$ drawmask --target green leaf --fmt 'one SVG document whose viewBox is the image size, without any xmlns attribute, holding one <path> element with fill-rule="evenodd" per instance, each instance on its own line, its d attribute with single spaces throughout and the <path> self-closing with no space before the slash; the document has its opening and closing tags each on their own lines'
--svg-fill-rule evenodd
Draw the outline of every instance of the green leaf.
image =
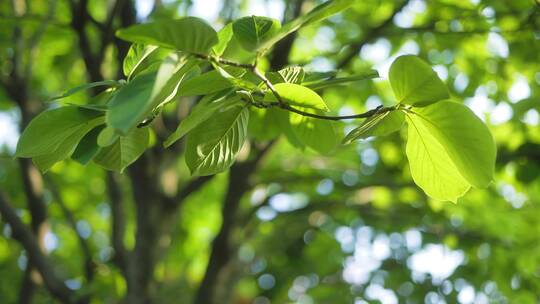
<svg viewBox="0 0 540 304">
<path fill-rule="evenodd" d="M 496 146 L 493 138 L 487 126 L 467 107 L 462 104 L 451 101 L 442 101 L 435 104 L 422 108 L 414 109 L 416 116 L 420 117 L 429 128 L 432 136 L 440 142 L 446 151 L 452 161 L 461 174 L 472 186 L 482 188 L 488 186 L 493 178 L 496 156 Z"/>
<path fill-rule="evenodd" d="M 266 77 L 270 80 L 271 83 L 275 84 L 282 83 L 286 83 L 301 84 L 304 79 L 305 72 L 302 67 L 295 66 L 293 67 L 288 67 L 277 72 L 270 72 L 266 73 Z"/>
<path fill-rule="evenodd" d="M 278 20 L 272 18 L 255 16 L 250 16 L 241 18 L 233 22 L 233 31 L 235 36 L 244 49 L 251 51 L 255 51 L 260 44 L 267 39 L 279 31 L 281 24 Z"/>
<path fill-rule="evenodd" d="M 319 90 L 324 88 L 329 87 L 348 84 L 352 82 L 362 81 L 368 79 L 378 78 L 379 76 L 378 72 L 374 70 L 369 70 L 362 73 L 356 75 L 344 77 L 331 78 L 320 81 L 305 83 L 301 84 L 313 90 Z"/>
<path fill-rule="evenodd" d="M 334 125 L 331 121 L 313 118 L 300 115 L 293 113 L 289 113 L 289 120 L 294 136 L 295 137 L 289 138 L 295 146 L 295 140 L 299 140 L 303 145 L 307 146 L 320 153 L 327 154 L 333 152 L 338 144 L 338 136 L 334 127 Z M 315 113 L 321 115 L 322 111 L 305 108 L 300 108 L 302 111 Z"/>
<path fill-rule="evenodd" d="M 190 79 L 182 83 L 179 88 L 179 96 L 187 96 L 204 95 L 213 93 L 218 92 L 231 87 L 234 85 L 230 80 L 224 77 L 217 70 L 212 70 Z M 235 75 L 241 76 L 242 72 L 241 74 L 235 73 Z"/>
<path fill-rule="evenodd" d="M 329 111 L 328 107 L 322 98 L 315 92 L 310 89 L 300 85 L 289 83 L 279 83 L 274 86 L 276 90 L 282 99 L 287 103 L 294 106 L 298 106 L 313 109 L 324 111 Z M 264 99 L 266 101 L 277 101 L 275 96 L 270 92 L 266 92 Z"/>
<path fill-rule="evenodd" d="M 82 134 L 81 137 L 97 125 L 103 122 L 103 116 L 100 112 L 83 109 L 73 106 L 67 106 L 42 112 L 32 120 L 23 132 L 18 142 L 15 156 L 29 158 L 49 154 L 53 151 L 57 150 L 67 140 L 72 136 Z"/>
<path fill-rule="evenodd" d="M 226 109 L 241 102 L 239 97 L 235 95 L 219 93 L 220 94 L 209 95 L 204 98 L 196 105 L 188 116 L 182 120 L 175 132 L 168 137 L 164 144 L 165 147 L 168 147 L 180 139 L 196 127 L 210 118 L 217 111 Z"/>
<path fill-rule="evenodd" d="M 81 85 L 73 88 L 69 90 L 58 96 L 50 98 L 49 101 L 51 101 L 65 98 L 83 90 L 87 90 L 96 87 L 103 86 L 112 87 L 116 87 L 121 85 L 121 83 L 115 80 L 103 80 L 105 81 L 94 82 Z"/>
<path fill-rule="evenodd" d="M 218 37 L 218 42 L 212 49 L 215 55 L 219 56 L 223 55 L 229 44 L 229 43 L 233 37 L 233 25 L 234 24 L 230 23 L 225 26 L 217 33 Z"/>
<path fill-rule="evenodd" d="M 401 129 L 405 119 L 405 114 L 397 109 L 393 111 L 389 111 L 382 113 L 377 114 L 367 119 L 357 128 L 353 130 L 343 139 L 342 144 L 349 144 L 356 140 L 360 139 L 364 139 L 373 136 L 385 136 L 390 134 Z"/>
<path fill-rule="evenodd" d="M 416 56 L 410 55 L 405 55 L 397 58 L 392 64 L 389 71 L 389 78 L 391 86 L 398 103 L 403 103 L 419 107 L 425 106 L 450 97 L 446 86 L 428 64 Z"/>
<path fill-rule="evenodd" d="M 354 1 L 348 0 L 330 0 L 319 5 L 306 14 L 304 14 L 296 19 L 284 25 L 281 30 L 258 46 L 257 50 L 261 50 L 264 52 L 291 33 L 296 31 L 302 27 L 323 20 L 332 15 L 336 14 L 354 4 Z"/>
<path fill-rule="evenodd" d="M 440 200 L 457 202 L 457 199 L 466 193 L 471 186 L 467 181 L 460 173 L 444 147 L 433 134 L 431 124 L 417 115 L 409 114 L 406 116 L 408 124 L 408 137 L 406 147 L 406 153 L 409 163 L 411 174 L 414 181 L 426 194 L 435 199 Z"/>
<path fill-rule="evenodd" d="M 203 20 L 195 17 L 186 17 L 178 20 L 162 20 L 149 23 L 136 25 L 117 31 L 117 36 L 122 39 L 130 42 L 153 45 L 174 49 L 190 53 L 209 54 L 211 47 L 218 43 L 218 39 L 217 34 L 214 29 Z"/>
<path fill-rule="evenodd" d="M 87 164 L 98 154 L 101 149 L 101 147 L 97 145 L 97 140 L 98 136 L 103 128 L 95 128 L 88 133 L 81 139 L 71 157 L 74 160 L 78 162 L 83 165 Z"/>
<path fill-rule="evenodd" d="M 129 79 L 131 79 L 133 75 L 137 74 L 138 70 L 142 69 L 143 63 L 152 53 L 158 49 L 156 46 L 147 46 L 140 44 L 134 43 L 130 48 L 126 56 L 123 61 L 123 71 L 125 76 Z"/>
<path fill-rule="evenodd" d="M 149 139 L 149 132 L 148 128 L 135 128 L 125 136 L 120 136 L 114 144 L 102 149 L 93 159 L 95 163 L 109 170 L 122 172 L 125 168 L 137 160 L 144 152 L 148 145 Z"/>
<path fill-rule="evenodd" d="M 164 61 L 156 74 L 144 74 L 134 78 L 131 82 L 124 86 L 114 95 L 109 104 L 109 110 L 107 114 L 107 123 L 121 134 L 126 134 L 144 118 L 149 115 L 150 111 L 155 107 L 161 104 L 168 102 L 176 96 L 177 89 L 186 73 L 195 65 L 196 61 L 192 60 L 185 61 L 183 58 L 178 58 L 175 53 Z"/>
<path fill-rule="evenodd" d="M 210 175 L 225 171 L 232 165 L 247 136 L 247 130 L 249 118 L 249 110 L 244 106 L 237 106 L 224 111 L 215 113 L 212 118 L 205 123 L 198 126 L 188 134 L 186 142 L 186 153 L 185 158 L 192 175 L 201 176 Z"/>
<path fill-rule="evenodd" d="M 113 144 L 118 139 L 120 135 L 117 133 L 115 131 L 112 127 L 108 126 L 107 126 L 102 130 L 101 130 L 97 138 L 97 142 L 98 146 L 103 147 L 107 147 Z"/>
<path fill-rule="evenodd" d="M 39 155 L 32 158 L 33 162 L 39 170 L 43 173 L 47 172 L 54 164 L 72 156 L 75 152 L 79 144 L 88 134 L 92 132 L 91 129 L 98 125 L 103 124 L 105 118 L 101 117 L 93 121 L 88 125 L 79 129 L 68 137 L 54 150 L 48 152 L 50 153 Z"/>
</svg>

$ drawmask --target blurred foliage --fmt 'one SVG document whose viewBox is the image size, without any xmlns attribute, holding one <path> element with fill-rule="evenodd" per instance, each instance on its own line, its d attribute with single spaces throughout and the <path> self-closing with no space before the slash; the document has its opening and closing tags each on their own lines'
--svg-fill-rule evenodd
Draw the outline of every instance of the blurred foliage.
<svg viewBox="0 0 540 304">
<path fill-rule="evenodd" d="M 344 13 L 301 30 L 293 46 L 289 62 L 317 70 L 338 68 L 352 73 L 374 67 L 385 78 L 390 62 L 400 54 L 416 54 L 431 63 L 457 99 L 465 101 L 489 126 L 496 139 L 499 153 L 495 180 L 488 189 L 472 190 L 456 204 L 431 201 L 413 184 L 405 158 L 404 133 L 382 138 L 373 138 L 345 148 L 328 158 L 308 151 L 301 155 L 282 138 L 270 151 L 250 181 L 248 193 L 242 198 L 231 235 L 233 254 L 215 291 L 225 303 L 538 303 L 540 296 L 540 4 L 531 0 L 470 0 L 407 1 L 402 9 L 402 1 L 371 0 L 358 2 Z M 78 295 L 92 294 L 92 303 L 117 303 L 126 293 L 126 279 L 112 261 L 110 200 L 104 171 L 94 165 L 84 167 L 72 161 L 56 164 L 44 179 L 49 231 L 44 237 L 45 248 L 58 274 Z M 16 5 L 27 5 L 25 15 L 13 14 L 12 1 L 0 1 L 0 77 L 8 80 L 15 55 L 24 63 L 32 62 L 28 99 L 40 101 L 41 107 L 51 107 L 45 101 L 71 87 L 87 82 L 87 72 L 77 44 L 77 35 L 70 26 L 71 15 L 68 1 L 58 0 L 49 19 L 49 1 L 13 1 Z M 228 173 L 218 175 L 183 203 L 171 231 L 158 241 L 165 249 L 155 269 L 155 303 L 190 302 L 204 276 L 213 239 L 221 228 L 222 200 L 228 183 Z M 323 96 L 331 108 L 347 113 L 363 111 L 393 100 L 388 82 L 376 80 L 325 90 Z M 11 228 L 3 221 L 0 248 L 0 302 L 16 303 L 28 256 L 11 236 Z M 0 190 L 8 196 L 24 222 L 30 221 L 19 163 L 12 159 L 13 148 L 5 144 L 0 162 Z M 254 9 L 281 8 L 282 1 L 242 1 L 209 1 L 223 7 L 213 25 L 218 29 L 227 18 L 246 15 Z M 151 1 L 138 1 L 139 20 L 172 18 L 192 13 L 192 5 L 205 6 L 206 0 L 164 1 L 146 17 L 140 8 Z M 163 191 L 177 191 L 175 179 L 186 185 L 190 174 L 179 153 L 174 160 L 163 160 Z M 21 114 L 3 87 L 0 91 L 0 129 L 21 121 Z M 101 72 L 108 78 L 115 78 L 118 63 L 113 46 L 105 50 Z M 96 276 L 89 285 L 83 274 L 84 259 L 79 238 L 89 245 Z M 125 239 L 128 249 L 134 245 L 136 225 L 134 204 L 126 203 L 127 230 Z M 89 0 L 88 10 L 95 20 L 104 21 L 109 0 Z M 12 39 L 15 27 L 29 44 L 37 31 L 43 30 L 33 53 L 25 51 L 28 45 L 15 46 Z M 134 195 L 127 176 L 120 176 L 121 190 L 129 202 Z M 34 297 L 34 303 L 55 303 L 42 285 Z M 81 91 L 68 100 L 75 103 L 90 97 Z M 67 206 L 76 222 L 73 228 L 61 206 Z M 251 139 L 251 149 L 264 139 Z M 304 1 L 306 10 L 318 1 Z M 17 136 L 0 130 L 3 138 Z M 88 26 L 89 37 L 98 29 Z M 176 127 L 164 124 L 170 133 Z M 342 130 L 352 130 L 351 122 Z M 179 109 L 166 109 L 169 115 Z"/>
</svg>

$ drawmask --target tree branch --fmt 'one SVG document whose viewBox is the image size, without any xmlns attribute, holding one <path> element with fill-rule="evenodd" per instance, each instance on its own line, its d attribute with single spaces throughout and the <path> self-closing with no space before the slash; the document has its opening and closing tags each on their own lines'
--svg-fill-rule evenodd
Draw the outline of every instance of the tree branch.
<svg viewBox="0 0 540 304">
<path fill-rule="evenodd" d="M 0 212 L 3 218 L 11 227 L 13 238 L 17 240 L 24 248 L 33 264 L 39 272 L 42 277 L 47 288 L 55 298 L 64 303 L 76 303 L 73 292 L 67 288 L 61 279 L 57 277 L 50 263 L 42 253 L 39 245 L 35 237 L 29 229 L 24 225 L 8 202 L 6 197 L 0 192 Z"/>
</svg>

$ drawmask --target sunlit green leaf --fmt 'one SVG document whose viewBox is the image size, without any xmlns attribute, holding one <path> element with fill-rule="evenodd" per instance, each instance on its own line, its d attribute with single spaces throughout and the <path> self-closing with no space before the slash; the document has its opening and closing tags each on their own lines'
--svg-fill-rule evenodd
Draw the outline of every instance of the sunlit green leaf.
<svg viewBox="0 0 540 304">
<path fill-rule="evenodd" d="M 403 103 L 419 107 L 425 106 L 450 97 L 446 86 L 428 64 L 416 56 L 410 55 L 405 55 L 397 58 L 392 64 L 389 71 L 389 79 L 396 98 L 398 103 Z"/>
<path fill-rule="evenodd" d="M 409 114 L 406 116 L 408 124 L 408 135 L 406 147 L 406 152 L 409 163 L 411 174 L 414 181 L 426 194 L 435 199 L 440 200 L 457 202 L 457 199 L 465 194 L 471 186 L 464 177 L 460 173 L 444 147 L 433 134 L 432 127 L 429 122 L 416 115 Z"/>
<path fill-rule="evenodd" d="M 322 98 L 315 92 L 310 89 L 300 85 L 289 83 L 279 83 L 274 86 L 279 95 L 283 100 L 285 102 L 291 105 L 297 106 L 324 111 L 329 111 L 328 107 Z M 277 101 L 276 97 L 271 92 L 267 92 L 265 96 L 265 101 Z"/>
<path fill-rule="evenodd" d="M 442 101 L 435 104 L 422 108 L 414 109 L 416 116 L 420 117 L 429 128 L 432 136 L 440 142 L 446 151 L 448 155 L 463 177 L 473 186 L 482 188 L 487 186 L 492 180 L 495 167 L 496 153 L 496 147 L 492 136 L 486 125 L 467 107 L 462 104 L 451 101 Z"/>
</svg>

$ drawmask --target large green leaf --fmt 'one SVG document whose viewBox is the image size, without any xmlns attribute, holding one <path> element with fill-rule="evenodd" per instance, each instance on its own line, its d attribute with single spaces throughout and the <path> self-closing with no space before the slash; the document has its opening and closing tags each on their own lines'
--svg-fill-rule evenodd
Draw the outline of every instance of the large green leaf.
<svg viewBox="0 0 540 304">
<path fill-rule="evenodd" d="M 191 53 L 208 54 L 212 46 L 218 43 L 218 39 L 217 34 L 214 29 L 203 20 L 195 17 L 186 17 L 178 20 L 162 20 L 149 23 L 136 25 L 117 31 L 117 36 L 122 39 L 132 42 L 159 46 L 174 49 Z"/>
<path fill-rule="evenodd" d="M 389 134 L 399 130 L 402 126 L 404 122 L 405 118 L 405 114 L 399 110 L 395 110 L 377 114 L 367 119 L 357 128 L 353 130 L 343 139 L 342 144 L 348 144 L 359 139 L 364 139 L 373 136 L 385 136 Z"/>
<path fill-rule="evenodd" d="M 57 149 L 66 142 L 70 138 L 76 138 L 80 135 L 79 139 L 98 124 L 103 123 L 103 117 L 101 112 L 83 109 L 73 106 L 66 106 L 55 109 L 44 111 L 32 120 L 22 134 L 18 142 L 15 157 L 34 157 L 49 154 Z"/>
<path fill-rule="evenodd" d="M 405 55 L 397 58 L 392 64 L 389 71 L 389 79 L 396 98 L 399 103 L 403 103 L 419 107 L 425 106 L 450 97 L 446 86 L 428 64 L 416 56 L 410 55 Z"/>
<path fill-rule="evenodd" d="M 217 93 L 219 94 L 209 95 L 204 98 L 196 105 L 188 116 L 182 120 L 175 132 L 168 137 L 164 144 L 165 148 L 169 146 L 180 139 L 196 127 L 210 118 L 217 111 L 221 109 L 222 111 L 229 108 L 234 105 L 241 103 L 240 98 L 236 95 Z"/>
<path fill-rule="evenodd" d="M 422 108 L 414 109 L 418 116 L 424 120 L 424 124 L 428 125 L 432 136 L 440 142 L 459 171 L 470 184 L 476 187 L 486 187 L 491 182 L 493 178 L 496 156 L 496 147 L 492 136 L 486 125 L 468 108 L 462 104 L 451 101 L 442 101 L 435 104 Z"/>
<path fill-rule="evenodd" d="M 254 51 L 264 41 L 279 31 L 281 24 L 278 20 L 272 18 L 255 16 L 250 16 L 241 18 L 233 22 L 233 31 L 235 36 L 244 49 L 250 51 Z"/>
<path fill-rule="evenodd" d="M 93 159 L 95 163 L 109 170 L 122 172 L 125 168 L 139 158 L 144 152 L 148 145 L 149 137 L 149 130 L 146 128 L 136 128 L 124 136 L 120 136 L 114 144 L 102 149 Z"/>
<path fill-rule="evenodd" d="M 411 114 L 407 114 L 408 130 L 408 137 L 406 147 L 406 153 L 409 163 L 411 174 L 414 181 L 426 194 L 435 199 L 440 200 L 457 202 L 457 199 L 465 194 L 471 186 L 460 173 L 445 149 L 433 134 L 431 124 L 417 115 Z"/>
<path fill-rule="evenodd" d="M 140 44 L 134 43 L 130 48 L 126 56 L 123 61 L 123 70 L 124 74 L 129 80 L 132 76 L 136 74 L 138 70 L 142 69 L 143 65 L 145 61 L 152 53 L 158 49 L 156 46 L 147 46 Z"/>
<path fill-rule="evenodd" d="M 280 97 L 287 103 L 291 105 L 324 111 L 329 111 L 328 107 L 322 98 L 315 92 L 310 89 L 300 85 L 289 83 L 279 83 L 274 86 Z M 275 96 L 271 92 L 267 92 L 264 99 L 267 101 L 277 101 Z"/>
<path fill-rule="evenodd" d="M 289 120 L 294 137 L 288 139 L 293 140 L 292 144 L 297 145 L 294 141 L 299 140 L 303 145 L 307 146 L 320 153 L 324 154 L 328 154 L 334 151 L 339 142 L 339 138 L 332 122 L 327 120 L 318 119 L 300 115 L 293 113 L 289 113 Z M 315 113 L 320 115 L 323 113 L 319 110 L 315 110 L 307 108 L 300 108 L 302 111 Z"/>
<path fill-rule="evenodd" d="M 225 171 L 232 165 L 247 136 L 247 131 L 249 116 L 249 110 L 244 106 L 237 106 L 224 111 L 215 113 L 211 119 L 193 129 L 187 136 L 185 160 L 192 174 L 198 176 L 210 175 Z"/>
<path fill-rule="evenodd" d="M 266 51 L 275 44 L 290 34 L 296 31 L 302 27 L 325 19 L 332 15 L 336 14 L 354 4 L 354 1 L 348 0 L 330 0 L 319 5 L 309 12 L 286 24 L 274 35 L 259 45 L 257 49 L 258 50 Z"/>
<path fill-rule="evenodd" d="M 107 114 L 107 123 L 121 134 L 126 134 L 144 118 L 148 115 L 153 108 L 169 101 L 175 96 L 179 85 L 186 74 L 195 64 L 195 60 L 190 60 L 186 61 L 182 58 L 177 57 L 175 53 L 164 61 L 156 74 L 151 73 L 140 75 L 124 86 L 115 94 L 109 104 L 109 111 Z"/>
</svg>

